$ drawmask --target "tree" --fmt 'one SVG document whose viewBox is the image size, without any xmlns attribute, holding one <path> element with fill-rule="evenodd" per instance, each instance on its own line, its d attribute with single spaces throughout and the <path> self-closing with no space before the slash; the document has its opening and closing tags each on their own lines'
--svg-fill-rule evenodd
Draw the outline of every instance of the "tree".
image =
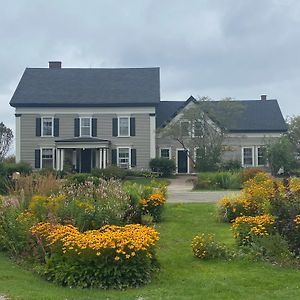
<svg viewBox="0 0 300 300">
<path fill-rule="evenodd" d="M 3 160 L 9 151 L 11 145 L 13 140 L 13 133 L 11 129 L 5 126 L 3 122 L 1 122 L 0 125 L 0 162 L 3 161 Z"/>
<path fill-rule="evenodd" d="M 287 135 L 289 138 L 291 142 L 294 147 L 295 150 L 299 155 L 300 151 L 300 116 L 293 116 L 295 117 L 291 117 L 287 120 L 288 126 L 288 131 Z"/>
<path fill-rule="evenodd" d="M 167 125 L 160 131 L 160 135 L 166 138 L 170 138 L 176 141 L 186 150 L 189 157 L 198 171 L 206 171 L 215 169 L 220 161 L 223 150 L 223 142 L 227 134 L 227 130 L 237 119 L 243 109 L 243 105 L 233 102 L 230 98 L 226 98 L 220 101 L 213 101 L 207 97 L 203 97 L 189 105 Z"/>
<path fill-rule="evenodd" d="M 270 143 L 267 147 L 267 156 L 269 164 L 271 169 L 272 175 L 277 175 L 279 171 L 282 167 L 284 173 L 288 173 L 291 169 L 295 161 L 293 146 L 291 142 L 287 136 L 282 136 L 272 143 Z"/>
</svg>

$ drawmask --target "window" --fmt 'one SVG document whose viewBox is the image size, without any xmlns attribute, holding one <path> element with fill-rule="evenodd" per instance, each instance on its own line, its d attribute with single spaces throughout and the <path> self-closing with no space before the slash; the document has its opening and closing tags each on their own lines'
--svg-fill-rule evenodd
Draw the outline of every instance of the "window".
<svg viewBox="0 0 300 300">
<path fill-rule="evenodd" d="M 244 148 L 243 149 L 243 154 L 242 161 L 244 166 L 253 166 L 253 147 L 246 147 Z"/>
<path fill-rule="evenodd" d="M 195 123 L 194 121 L 193 132 L 193 136 L 196 137 L 201 137 L 203 136 L 203 132 L 202 123 L 200 121 L 196 121 Z"/>
<path fill-rule="evenodd" d="M 181 121 L 180 126 L 181 124 L 181 135 L 184 136 L 189 136 L 190 134 L 190 122 L 188 121 Z"/>
<path fill-rule="evenodd" d="M 53 149 L 51 148 L 44 148 L 43 150 L 42 148 L 41 163 L 41 168 L 48 169 L 53 169 Z"/>
<path fill-rule="evenodd" d="M 130 132 L 130 126 L 129 117 L 119 117 L 119 123 L 118 121 L 119 126 L 118 131 L 119 129 L 118 133 L 118 136 L 124 137 L 128 137 Z"/>
<path fill-rule="evenodd" d="M 42 118 L 42 136 L 53 136 L 53 118 L 51 117 L 46 117 Z"/>
<path fill-rule="evenodd" d="M 266 164 L 266 148 L 264 147 L 257 147 L 257 164 L 258 166 L 262 166 Z"/>
<path fill-rule="evenodd" d="M 169 148 L 161 148 L 160 151 L 160 157 L 163 158 L 171 159 L 171 149 Z"/>
<path fill-rule="evenodd" d="M 130 148 L 118 148 L 118 166 L 122 168 L 129 168 L 130 164 Z"/>
<path fill-rule="evenodd" d="M 91 136 L 91 118 L 80 118 L 80 136 Z"/>
</svg>

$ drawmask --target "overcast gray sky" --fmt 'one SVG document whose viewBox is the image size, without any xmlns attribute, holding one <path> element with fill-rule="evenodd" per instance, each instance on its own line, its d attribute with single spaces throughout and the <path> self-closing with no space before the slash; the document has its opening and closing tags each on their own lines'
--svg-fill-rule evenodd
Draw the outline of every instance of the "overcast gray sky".
<svg viewBox="0 0 300 300">
<path fill-rule="evenodd" d="M 144 67 L 159 66 L 161 74 L 161 100 L 184 100 L 190 96 L 209 96 L 214 99 L 229 97 L 237 99 L 258 99 L 263 92 L 269 97 L 278 99 L 284 115 L 300 115 L 300 0 L 198 0 L 194 1 L 156 0 L 88 0 L 82 1 L 70 0 L 24 0 L 6 1 L 0 0 L 0 45 L 0 121 L 4 121 L 9 127 L 14 128 L 14 111 L 8 103 L 25 68 L 30 67 L 47 67 L 49 60 L 61 60 L 64 67 Z"/>
</svg>

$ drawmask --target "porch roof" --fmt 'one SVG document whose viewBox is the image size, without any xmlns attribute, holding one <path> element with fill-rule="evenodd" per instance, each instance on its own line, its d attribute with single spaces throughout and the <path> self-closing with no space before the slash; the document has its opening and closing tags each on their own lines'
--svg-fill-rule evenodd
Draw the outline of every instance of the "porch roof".
<svg viewBox="0 0 300 300">
<path fill-rule="evenodd" d="M 74 137 L 76 138 L 65 139 L 55 140 L 55 142 L 58 148 L 108 148 L 110 144 L 109 140 L 92 137 Z"/>
</svg>

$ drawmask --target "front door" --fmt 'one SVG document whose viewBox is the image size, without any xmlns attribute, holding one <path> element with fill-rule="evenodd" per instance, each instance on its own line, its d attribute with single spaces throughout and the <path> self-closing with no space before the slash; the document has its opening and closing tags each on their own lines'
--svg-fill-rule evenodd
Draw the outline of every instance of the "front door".
<svg viewBox="0 0 300 300">
<path fill-rule="evenodd" d="M 91 149 L 82 149 L 81 152 L 81 173 L 90 173 L 91 171 Z"/>
<path fill-rule="evenodd" d="M 188 158 L 187 151 L 185 150 L 177 150 L 177 172 L 180 173 L 187 173 L 188 171 Z"/>
</svg>

